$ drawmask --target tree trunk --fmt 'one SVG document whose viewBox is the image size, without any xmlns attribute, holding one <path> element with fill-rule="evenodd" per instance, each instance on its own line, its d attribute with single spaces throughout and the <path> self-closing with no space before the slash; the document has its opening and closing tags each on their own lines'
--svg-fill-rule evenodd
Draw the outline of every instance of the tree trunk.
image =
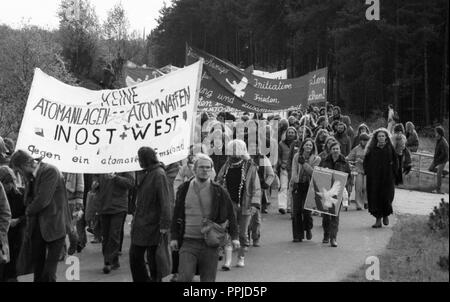
<svg viewBox="0 0 450 302">
<path fill-rule="evenodd" d="M 441 121 L 446 118 L 448 118 L 447 103 L 448 97 L 448 88 L 449 90 L 448 83 L 448 46 L 449 40 L 448 42 L 449 28 L 449 1 L 446 1 L 447 4 L 446 7 L 447 12 L 446 17 L 446 25 L 444 45 L 443 62 L 443 68 L 441 88 L 441 95 L 440 104 L 441 112 L 442 116 Z"/>
<path fill-rule="evenodd" d="M 396 110 L 399 110 L 399 87 L 398 70 L 399 60 L 398 55 L 398 51 L 399 45 L 398 47 L 398 42 L 397 31 L 395 34 L 395 43 L 394 64 L 394 108 L 396 108 Z M 399 23 L 398 6 L 398 1 L 396 0 L 396 31 L 398 28 Z"/>
<path fill-rule="evenodd" d="M 415 69 L 413 69 L 413 72 L 411 78 L 412 91 L 411 96 L 411 121 L 414 123 L 416 123 L 415 118 L 415 94 L 416 90 L 415 81 Z"/>
<path fill-rule="evenodd" d="M 428 77 L 428 57 L 427 46 L 427 42 L 425 39 L 424 44 L 424 86 L 425 102 L 424 106 L 425 112 L 425 123 L 427 126 L 430 125 L 429 103 L 429 96 Z"/>
</svg>

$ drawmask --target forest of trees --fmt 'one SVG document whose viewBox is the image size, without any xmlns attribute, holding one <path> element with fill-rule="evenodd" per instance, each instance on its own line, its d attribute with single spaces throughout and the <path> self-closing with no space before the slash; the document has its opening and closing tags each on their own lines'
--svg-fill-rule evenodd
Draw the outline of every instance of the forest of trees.
<svg viewBox="0 0 450 302">
<path fill-rule="evenodd" d="M 35 67 L 67 83 L 93 89 L 101 89 L 104 69 L 110 63 L 117 77 L 115 87 L 119 88 L 123 65 L 129 60 L 139 65 L 146 64 L 157 68 L 170 64 L 181 67 L 185 65 L 185 47 L 187 43 L 245 68 L 249 66 L 266 71 L 288 69 L 289 77 L 298 77 L 318 68 L 329 67 L 329 101 L 350 113 L 361 115 L 364 119 L 384 115 L 387 104 L 391 103 L 395 105 L 403 121 L 410 120 L 421 127 L 448 120 L 448 34 L 449 0 L 397 0 L 381 1 L 381 21 L 369 21 L 365 19 L 366 8 L 365 0 L 176 0 L 161 9 L 157 27 L 146 37 L 131 31 L 127 14 L 121 4 L 112 4 L 106 20 L 100 21 L 90 0 L 61 0 L 58 10 L 59 28 L 52 31 L 24 24 L 21 29 L 13 29 L 5 25 L 0 25 L 0 125 L 1 135 L 17 134 Z"/>
<path fill-rule="evenodd" d="M 328 66 L 329 71 L 329 101 L 357 114 L 367 117 L 378 110 L 384 110 L 389 103 L 395 104 L 403 120 L 411 120 L 421 126 L 443 121 L 448 115 L 447 99 L 448 95 L 448 0 L 399 0 L 381 1 L 381 21 L 367 21 L 364 15 L 368 6 L 361 0 L 176 0 L 173 5 L 162 9 L 158 27 L 149 36 L 149 47 L 154 56 L 152 63 L 156 65 L 174 64 L 180 66 L 184 65 L 185 42 L 243 67 L 253 65 L 255 69 L 273 71 L 287 68 L 291 77 L 297 77 L 315 69 Z"/>
</svg>

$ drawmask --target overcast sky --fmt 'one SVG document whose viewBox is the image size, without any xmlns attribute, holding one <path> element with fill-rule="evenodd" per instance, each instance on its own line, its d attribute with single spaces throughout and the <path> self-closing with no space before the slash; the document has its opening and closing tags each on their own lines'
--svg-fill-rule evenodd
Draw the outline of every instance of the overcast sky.
<svg viewBox="0 0 450 302">
<path fill-rule="evenodd" d="M 14 28 L 19 27 L 23 20 L 33 25 L 38 25 L 45 28 L 54 29 L 58 27 L 57 9 L 61 0 L 0 0 L 0 24 L 6 24 Z M 90 0 L 91 4 L 95 7 L 96 12 L 101 22 L 106 19 L 107 11 L 111 9 L 116 3 L 122 2 L 127 14 L 130 24 L 131 30 L 136 30 L 141 34 L 145 27 L 147 35 L 157 24 L 155 20 L 159 15 L 159 10 L 163 7 L 163 3 L 171 4 L 171 0 Z"/>
</svg>

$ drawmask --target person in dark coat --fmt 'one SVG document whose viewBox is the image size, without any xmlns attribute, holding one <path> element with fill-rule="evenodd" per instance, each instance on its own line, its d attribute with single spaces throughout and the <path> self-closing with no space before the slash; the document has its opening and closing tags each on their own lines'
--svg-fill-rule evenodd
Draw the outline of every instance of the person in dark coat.
<svg viewBox="0 0 450 302">
<path fill-rule="evenodd" d="M 341 148 L 341 152 L 344 157 L 348 156 L 351 150 L 351 144 L 352 146 L 351 140 L 347 134 L 347 127 L 344 123 L 340 122 L 337 125 L 336 130 L 337 132 L 333 135 L 340 144 Z"/>
<path fill-rule="evenodd" d="M 434 156 L 433 161 L 429 168 L 429 171 L 437 173 L 437 180 L 436 189 L 432 193 L 442 194 L 441 189 L 442 177 L 444 172 L 444 168 L 449 159 L 449 146 L 447 141 L 444 135 L 444 127 L 438 126 L 435 130 L 437 140 L 436 143 L 435 152 Z"/>
<path fill-rule="evenodd" d="M 17 282 L 17 277 L 16 264 L 22 243 L 24 231 L 25 223 L 24 189 L 16 187 L 15 173 L 10 168 L 6 167 L 0 167 L 0 182 L 4 187 L 11 211 L 11 221 L 8 233 L 8 238 L 10 253 L 10 262 L 5 265 L 3 275 L 0 274 L 0 281 L 13 282 Z"/>
<path fill-rule="evenodd" d="M 348 177 L 346 185 L 347 186 L 351 185 L 352 180 L 351 173 L 350 165 L 342 154 L 340 148 L 340 144 L 336 141 L 330 144 L 330 154 L 326 157 L 324 161 L 321 161 L 319 166 L 321 167 L 330 169 L 347 173 Z M 339 222 L 339 215 L 340 209 L 336 210 L 337 216 L 333 216 L 325 214 L 324 213 L 322 223 L 324 234 L 323 243 L 327 243 L 330 242 L 331 247 L 337 247 L 337 237 Z M 343 193 L 345 195 L 345 189 Z"/>
<path fill-rule="evenodd" d="M 32 250 L 32 261 L 34 265 L 34 282 L 56 282 L 56 277 L 57 265 L 63 248 L 66 235 L 70 229 L 71 221 L 71 215 L 69 209 L 66 189 L 62 173 L 54 166 L 35 159 L 25 151 L 19 149 L 11 156 L 10 165 L 13 169 L 19 172 L 23 177 L 27 179 L 27 183 L 33 182 L 33 186 L 25 191 L 32 195 L 32 198 L 24 197 L 31 202 L 26 204 L 26 210 L 25 214 L 29 221 L 34 221 L 27 226 L 31 234 Z"/>
<path fill-rule="evenodd" d="M 145 173 L 137 188 L 136 209 L 133 218 L 131 228 L 130 265 L 133 281 L 135 282 L 162 281 L 157 272 L 156 251 L 160 241 L 160 235 L 168 233 L 170 226 L 171 198 L 173 189 L 170 185 L 163 166 L 158 160 L 156 153 L 152 148 L 146 147 L 141 147 L 138 152 L 140 166 L 144 169 Z M 150 272 L 150 277 L 146 267 L 145 255 L 146 251 Z"/>
<path fill-rule="evenodd" d="M 406 132 L 405 134 L 407 139 L 406 146 L 411 152 L 416 152 L 418 151 L 419 143 L 419 138 L 414 125 L 412 122 L 408 121 L 405 126 L 406 130 Z"/>
<path fill-rule="evenodd" d="M 128 172 L 126 173 L 118 173 L 102 174 L 97 177 L 93 185 L 94 189 L 98 189 L 97 196 L 100 208 L 99 213 L 101 221 L 102 237 L 102 251 L 104 258 L 104 264 L 103 273 L 108 274 L 113 270 L 120 268 L 119 260 L 120 246 L 124 221 L 128 211 L 128 200 L 129 190 L 133 188 L 134 184 L 134 173 Z"/>
<path fill-rule="evenodd" d="M 367 176 L 367 193 L 369 213 L 376 218 L 376 223 L 371 227 L 376 228 L 382 228 L 381 219 L 383 219 L 383 224 L 388 226 L 389 222 L 388 216 L 393 213 L 392 204 L 395 193 L 395 186 L 396 174 L 398 170 L 398 158 L 395 153 L 395 151 L 390 139 L 388 130 L 384 128 L 380 128 L 374 132 L 366 148 L 366 153 L 363 164 L 364 171 Z"/>
</svg>

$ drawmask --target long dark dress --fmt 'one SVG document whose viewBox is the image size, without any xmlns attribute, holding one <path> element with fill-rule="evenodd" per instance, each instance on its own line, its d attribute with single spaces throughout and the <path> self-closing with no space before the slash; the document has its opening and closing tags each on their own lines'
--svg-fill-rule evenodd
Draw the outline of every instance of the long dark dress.
<svg viewBox="0 0 450 302">
<path fill-rule="evenodd" d="M 383 148 L 377 146 L 370 150 L 365 156 L 363 166 L 364 164 L 364 170 L 367 176 L 367 193 L 369 213 L 375 217 L 380 218 L 388 216 L 393 213 L 392 207 L 395 191 L 395 186 L 396 172 L 398 169 L 398 159 L 391 145 L 386 144 Z"/>
</svg>

